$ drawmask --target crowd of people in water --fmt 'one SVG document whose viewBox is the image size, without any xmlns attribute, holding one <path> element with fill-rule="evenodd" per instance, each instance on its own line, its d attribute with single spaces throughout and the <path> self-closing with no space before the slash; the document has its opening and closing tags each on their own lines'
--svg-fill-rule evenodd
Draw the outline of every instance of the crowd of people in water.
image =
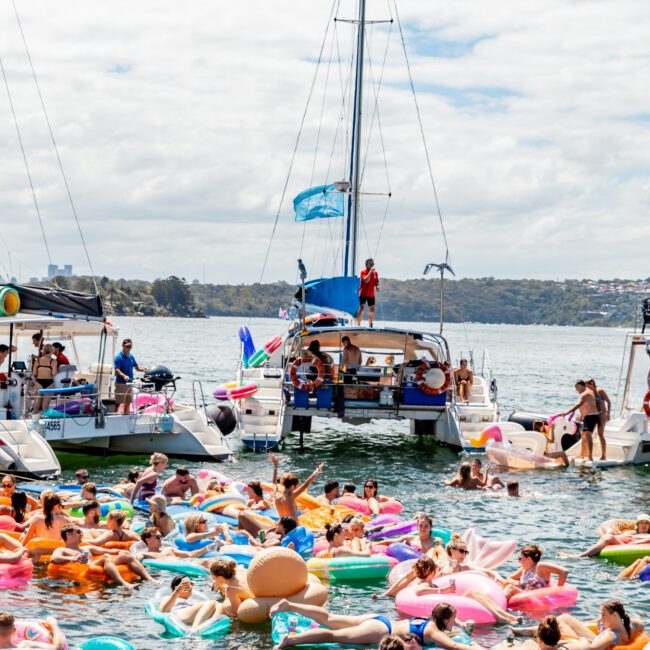
<svg viewBox="0 0 650 650">
<path fill-rule="evenodd" d="M 130 470 L 125 478 L 112 486 L 99 489 L 86 469 L 76 471 L 76 486 L 42 490 L 38 499 L 18 487 L 12 474 L 2 477 L 0 502 L 0 568 L 29 556 L 35 563 L 46 557 L 52 570 L 73 563 L 102 569 L 107 579 L 127 590 L 133 590 L 132 580 L 159 582 L 142 562 L 148 559 L 185 559 L 204 565 L 221 600 L 193 600 L 194 584 L 190 577 L 176 576 L 160 606 L 162 612 L 173 612 L 193 631 L 215 616 L 236 617 L 241 603 L 252 596 L 245 569 L 230 559 L 203 557 L 233 541 L 233 535 L 246 536 L 252 554 L 279 545 L 299 526 L 299 500 L 325 471 L 322 463 L 303 481 L 291 472 L 281 472 L 278 457 L 269 455 L 271 481 L 251 480 L 245 484 L 246 501 L 234 503 L 225 498 L 220 513 L 237 521 L 237 525 L 212 524 L 201 510 L 184 518 L 182 534 L 188 546 L 205 539 L 211 543 L 187 551 L 167 541 L 178 525 L 168 511 L 173 505 L 192 503 L 228 493 L 223 481 L 216 479 L 203 483 L 183 464 L 170 469 L 168 457 L 161 453 L 153 453 L 147 468 Z M 390 544 L 399 542 L 423 553 L 406 573 L 389 587 L 373 595 L 376 601 L 393 597 L 409 586 L 416 595 L 456 593 L 455 580 L 442 587 L 434 585 L 440 578 L 466 572 L 478 572 L 499 583 L 506 599 L 523 592 L 566 583 L 569 572 L 564 566 L 547 560 L 539 544 L 526 544 L 518 550 L 519 568 L 507 577 L 468 561 L 469 549 L 464 536 L 454 533 L 446 544 L 435 531 L 433 518 L 424 513 L 414 514 L 415 529 L 391 539 L 375 539 L 378 529 L 370 518 L 354 513 L 311 532 L 324 538 L 316 558 L 369 557 Z M 429 618 L 393 619 L 373 614 L 340 615 L 318 606 L 280 600 L 270 612 L 291 611 L 316 621 L 320 627 L 284 637 L 278 647 L 302 644 L 335 643 L 373 645 L 388 650 L 434 645 L 449 650 L 460 650 L 468 646 L 448 636 L 452 628 L 472 632 L 472 622 L 458 620 L 456 608 L 450 603 L 437 603 Z M 594 628 L 568 614 L 547 617 L 535 628 L 524 626 L 522 617 L 500 606 L 478 588 L 462 594 L 483 606 L 499 625 L 511 626 L 509 636 L 522 635 L 521 647 L 532 650 L 599 650 L 627 644 L 643 627 L 642 621 L 629 616 L 621 602 L 608 599 L 601 607 L 599 628 Z M 361 486 L 332 479 L 325 480 L 317 500 L 325 509 L 334 507 L 342 497 L 356 496 L 374 516 L 390 498 L 382 494 L 377 480 L 368 477 Z M 461 465 L 456 476 L 446 483 L 450 487 L 474 490 L 503 488 L 512 497 L 520 496 L 517 482 L 504 484 L 476 459 Z M 583 558 L 597 555 L 605 546 L 628 543 L 650 542 L 650 516 L 640 514 L 632 525 L 605 529 L 598 542 L 580 554 Z M 137 532 L 130 528 L 127 509 L 115 508 L 102 517 L 102 507 L 118 499 L 137 505 L 148 504 L 149 514 L 146 526 Z M 0 611 L 0 648 L 10 648 L 15 620 L 13 614 Z M 650 555 L 637 560 L 621 572 L 620 578 L 637 577 L 650 563 Z M 55 620 L 47 619 L 52 631 L 52 644 L 25 647 L 63 648 L 65 641 Z M 270 527 L 257 515 L 272 506 L 280 518 Z M 475 650 L 482 646 L 471 642 Z"/>
</svg>

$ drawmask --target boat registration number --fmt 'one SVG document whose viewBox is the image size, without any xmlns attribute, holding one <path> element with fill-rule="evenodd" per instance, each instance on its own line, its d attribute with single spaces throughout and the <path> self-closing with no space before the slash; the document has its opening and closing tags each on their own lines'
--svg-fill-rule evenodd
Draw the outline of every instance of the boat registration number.
<svg viewBox="0 0 650 650">
<path fill-rule="evenodd" d="M 62 429 L 62 424 L 60 420 L 46 420 L 44 423 L 44 429 L 47 431 L 61 431 Z"/>
</svg>

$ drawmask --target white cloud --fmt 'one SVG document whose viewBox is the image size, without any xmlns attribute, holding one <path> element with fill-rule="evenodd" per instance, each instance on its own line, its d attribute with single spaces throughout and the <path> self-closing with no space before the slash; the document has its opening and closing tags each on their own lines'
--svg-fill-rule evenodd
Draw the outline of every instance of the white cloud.
<svg viewBox="0 0 650 650">
<path fill-rule="evenodd" d="M 49 2 L 16 0 L 96 271 L 111 276 L 151 278 L 172 274 L 218 282 L 250 282 L 258 279 L 331 4 L 322 0 L 231 3 L 198 1 L 181 6 L 171 2 Z M 622 0 L 618 2 L 553 0 L 485 4 L 484 0 L 439 1 L 409 0 L 399 6 L 450 244 L 453 264 L 458 275 L 510 277 L 646 277 L 650 219 L 650 91 L 648 83 L 650 15 L 643 1 Z M 379 249 L 375 251 L 384 205 L 379 197 L 366 196 L 359 255 L 376 254 L 380 272 L 391 277 L 418 277 L 425 263 L 443 256 L 439 229 L 395 24 L 379 102 L 393 198 Z M 81 273 L 87 270 L 11 8 L 6 2 L 0 12 L 0 47 L 55 263 L 73 262 Z M 24 276 L 43 274 L 47 262 L 4 89 L 0 89 L 0 202 L 3 235 L 12 253 L 12 267 Z M 291 222 L 290 199 L 310 183 L 326 68 L 322 67 L 264 279 L 293 279 L 303 228 Z M 331 68 L 314 183 L 324 182 L 347 73 L 334 63 Z M 330 273 L 336 264 L 329 231 L 340 233 L 340 223 L 309 223 L 302 253 L 312 274 Z M 365 174 L 366 191 L 387 191 L 384 162 L 375 136 Z M 373 74 L 378 76 L 385 45 L 385 31 L 372 27 Z M 347 53 L 352 41 L 349 24 L 337 23 L 339 47 Z M 346 158 L 338 149 L 327 180 L 343 177 Z M 369 18 L 386 17 L 387 3 L 369 3 Z M 373 98 L 369 91 L 365 127 L 370 126 Z M 346 17 L 353 17 L 354 3 L 342 3 Z"/>
</svg>

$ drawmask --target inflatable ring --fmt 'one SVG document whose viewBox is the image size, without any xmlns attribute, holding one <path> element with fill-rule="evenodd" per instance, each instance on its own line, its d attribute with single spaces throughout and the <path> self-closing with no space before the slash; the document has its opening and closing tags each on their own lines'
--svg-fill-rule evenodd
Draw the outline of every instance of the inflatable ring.
<svg viewBox="0 0 650 650">
<path fill-rule="evenodd" d="M 417 369 L 415 373 L 415 380 L 419 389 L 426 394 L 435 396 L 444 393 L 449 387 L 451 383 L 451 375 L 449 367 L 444 363 L 436 361 L 423 361 Z M 442 385 L 436 388 L 428 385 L 427 380 L 427 376 L 430 370 L 440 369 L 444 375 L 444 381 Z"/>
<path fill-rule="evenodd" d="M 260 367 L 283 343 L 282 337 L 278 336 L 274 336 L 260 349 L 252 355 L 248 361 L 248 367 Z"/>
<path fill-rule="evenodd" d="M 43 621 L 37 620 L 16 620 L 14 633 L 11 638 L 14 645 L 17 646 L 23 641 L 36 642 L 46 644 L 51 644 L 53 639 L 52 632 L 48 624 Z"/>
<path fill-rule="evenodd" d="M 2 287 L 0 290 L 0 316 L 14 316 L 19 311 L 21 303 L 19 294 L 17 290 L 11 287 Z"/>
<path fill-rule="evenodd" d="M 289 374 L 292 383 L 297 389 L 310 392 L 317 389 L 323 384 L 325 377 L 325 370 L 322 362 L 318 357 L 314 357 L 307 361 L 300 358 L 297 359 L 291 364 Z M 311 366 L 314 366 L 317 370 L 318 377 L 312 381 L 305 381 L 298 376 L 298 370 L 303 364 Z"/>
<path fill-rule="evenodd" d="M 646 393 L 644 397 L 643 406 L 643 410 L 648 418 L 650 418 L 650 388 Z"/>
<path fill-rule="evenodd" d="M 230 400 L 239 400 L 251 397 L 257 393 L 259 389 L 258 385 L 254 383 L 248 383 L 240 386 L 237 382 L 229 382 L 231 383 L 221 385 L 213 391 L 214 398 L 221 401 Z"/>
<path fill-rule="evenodd" d="M 77 582 L 92 581 L 112 583 L 113 581 L 106 574 L 102 565 L 84 563 L 70 562 L 62 564 L 56 564 L 49 562 L 47 569 L 47 574 L 49 578 L 58 579 L 71 580 Z M 116 565 L 121 577 L 129 583 L 139 578 L 127 565 Z"/>
</svg>

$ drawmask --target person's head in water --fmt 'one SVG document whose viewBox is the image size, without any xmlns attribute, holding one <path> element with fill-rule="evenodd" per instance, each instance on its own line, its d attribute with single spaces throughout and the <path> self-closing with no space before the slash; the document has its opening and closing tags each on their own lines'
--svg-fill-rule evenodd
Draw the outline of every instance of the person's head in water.
<svg viewBox="0 0 650 650">
<path fill-rule="evenodd" d="M 556 616 L 548 616 L 540 622 L 537 629 L 536 636 L 545 646 L 556 647 L 561 638 L 561 632 Z"/>
<path fill-rule="evenodd" d="M 513 497 L 520 497 L 519 486 L 519 482 L 514 480 L 507 483 L 507 492 L 508 496 Z"/>
</svg>

